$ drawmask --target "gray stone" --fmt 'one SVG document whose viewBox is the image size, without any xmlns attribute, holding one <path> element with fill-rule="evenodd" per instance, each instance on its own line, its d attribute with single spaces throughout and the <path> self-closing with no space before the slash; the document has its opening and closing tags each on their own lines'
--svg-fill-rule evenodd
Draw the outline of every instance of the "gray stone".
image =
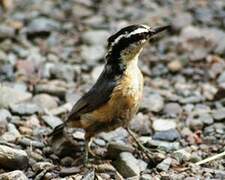
<svg viewBox="0 0 225 180">
<path fill-rule="evenodd" d="M 151 132 L 151 124 L 149 118 L 149 116 L 145 115 L 141 114 L 143 113 L 139 113 L 131 120 L 130 124 L 130 128 L 134 131 L 137 132 L 137 133 L 143 135 L 152 133 Z"/>
<path fill-rule="evenodd" d="M 34 19 L 28 24 L 27 29 L 27 33 L 32 34 L 45 32 L 49 32 L 54 31 L 59 29 L 60 25 L 58 22 L 52 19 L 47 18 L 43 17 L 39 17 L 39 18 Z"/>
<path fill-rule="evenodd" d="M 128 152 L 133 153 L 135 149 L 131 145 L 127 144 L 114 142 L 110 142 L 108 145 L 107 150 L 107 156 L 113 159 L 117 158 L 118 157 L 118 153 L 119 154 L 122 152 Z"/>
<path fill-rule="evenodd" d="M 26 152 L 25 151 L 13 148 L 4 145 L 0 145 L 0 165 L 2 168 L 17 169 L 23 169 L 27 167 L 28 165 L 28 157 Z"/>
<path fill-rule="evenodd" d="M 89 44 L 90 45 L 100 45 L 98 44 L 106 45 L 107 41 L 107 39 L 110 35 L 108 31 L 102 30 L 91 30 L 87 31 L 83 33 L 82 32 L 82 37 L 83 41 Z"/>
<path fill-rule="evenodd" d="M 179 142 L 171 142 L 156 140 L 151 139 L 150 137 L 145 137 L 143 136 L 139 138 L 142 143 L 149 147 L 156 147 L 164 151 L 168 152 L 172 151 L 177 150 L 181 147 L 180 146 Z"/>
<path fill-rule="evenodd" d="M 157 169 L 163 171 L 168 171 L 169 168 L 172 162 L 172 159 L 168 157 L 168 158 L 165 159 L 160 163 L 156 166 Z"/>
<path fill-rule="evenodd" d="M 57 100 L 58 99 L 47 94 L 39 94 L 34 96 L 32 101 L 43 109 L 52 109 L 57 107 L 58 105 Z"/>
<path fill-rule="evenodd" d="M 179 162 L 181 163 L 189 161 L 191 158 L 191 154 L 184 149 L 179 149 L 181 150 L 178 150 L 174 152 L 173 152 L 172 156 Z"/>
<path fill-rule="evenodd" d="M 2 24 L 0 26 L 0 39 L 11 38 L 15 36 L 15 31 L 12 27 Z"/>
<path fill-rule="evenodd" d="M 153 125 L 152 125 L 154 130 L 157 131 L 164 131 L 172 129 L 175 129 L 176 127 L 176 121 L 171 119 L 156 119 L 153 121 Z"/>
<path fill-rule="evenodd" d="M 177 103 L 167 103 L 166 105 L 165 103 L 164 110 L 163 109 L 164 113 L 165 113 L 170 117 L 174 117 L 179 116 L 182 112 L 182 107 Z"/>
<path fill-rule="evenodd" d="M 174 19 L 173 17 L 172 25 L 174 29 L 179 30 L 185 27 L 186 26 L 190 25 L 192 23 L 193 19 L 191 14 L 189 13 L 179 13 Z"/>
<path fill-rule="evenodd" d="M 224 119 L 225 119 L 225 108 L 221 108 L 221 109 L 214 110 L 212 111 L 212 115 L 214 119 L 220 121 Z"/>
<path fill-rule="evenodd" d="M 1 139 L 6 141 L 9 142 L 15 142 L 17 138 L 19 138 L 21 136 L 20 132 L 19 132 L 14 124 L 10 123 L 8 123 L 8 128 L 7 126 L 8 131 L 4 133 L 1 137 Z"/>
<path fill-rule="evenodd" d="M 37 173 L 46 169 L 48 169 L 49 170 L 54 168 L 55 167 L 54 164 L 53 164 L 49 162 L 38 162 L 32 165 L 32 170 Z"/>
<path fill-rule="evenodd" d="M 225 82 L 225 71 L 222 73 L 221 73 L 217 80 L 218 83 L 221 84 Z"/>
<path fill-rule="evenodd" d="M 13 171 L 5 173 L 0 174 L 0 179 L 3 180 L 28 180 L 28 179 L 25 174 L 21 171 L 20 170 L 16 170 L 14 171 Z"/>
<path fill-rule="evenodd" d="M 144 94 L 142 104 L 141 102 L 140 108 L 148 110 L 153 112 L 157 112 L 161 111 L 164 105 L 164 99 L 159 94 L 148 92 L 150 91 L 146 88 L 144 88 Z"/>
<path fill-rule="evenodd" d="M 53 129 L 54 129 L 58 126 L 63 124 L 63 121 L 59 118 L 55 116 L 49 115 L 44 115 L 43 117 L 42 115 L 42 120 L 47 124 Z"/>
<path fill-rule="evenodd" d="M 30 115 L 41 112 L 41 110 L 39 106 L 35 104 L 29 103 L 20 103 L 18 104 L 14 104 L 10 105 L 10 109 L 12 113 L 12 114 L 21 115 Z"/>
<path fill-rule="evenodd" d="M 139 176 L 140 174 L 140 169 L 138 165 L 139 162 L 138 161 L 131 153 L 127 152 L 123 152 L 119 154 L 119 156 L 115 162 L 113 162 L 113 164 L 117 170 L 122 176 L 126 178 L 135 176 Z"/>
<path fill-rule="evenodd" d="M 45 84 L 37 84 L 35 87 L 35 92 L 38 93 L 46 93 L 51 95 L 58 96 L 60 98 L 64 98 L 67 90 L 65 86 L 66 86 L 65 84 L 60 81 L 52 81 L 50 82 L 49 82 Z"/>
<path fill-rule="evenodd" d="M 95 45 L 97 46 L 82 46 L 81 49 L 81 55 L 82 59 L 86 61 L 88 65 L 94 65 L 98 62 L 97 61 L 103 58 L 105 54 L 105 49 L 104 47 L 100 45 Z"/>
<path fill-rule="evenodd" d="M 176 141 L 180 139 L 180 135 L 176 129 L 172 129 L 164 131 L 159 131 L 155 132 L 152 138 L 156 140 L 169 141 L 171 142 Z"/>
<path fill-rule="evenodd" d="M 0 109 L 0 136 L 6 132 L 8 124 L 8 118 L 12 117 L 11 116 L 10 112 L 5 109 Z"/>
<path fill-rule="evenodd" d="M 23 92 L 16 90 L 13 88 L 8 87 L 0 85 L 0 108 L 8 107 L 10 105 L 25 101 L 31 98 L 32 96 L 32 94 L 27 92 Z"/>
</svg>

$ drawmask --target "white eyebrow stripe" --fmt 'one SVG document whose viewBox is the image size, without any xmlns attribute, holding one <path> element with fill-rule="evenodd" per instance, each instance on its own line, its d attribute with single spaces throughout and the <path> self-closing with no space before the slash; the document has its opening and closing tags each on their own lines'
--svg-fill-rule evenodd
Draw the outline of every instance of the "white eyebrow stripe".
<svg viewBox="0 0 225 180">
<path fill-rule="evenodd" d="M 148 28 L 143 25 L 143 27 L 141 27 L 132 32 L 128 34 L 126 33 L 127 34 L 122 34 L 115 39 L 112 43 L 112 47 L 113 46 L 119 42 L 119 40 L 123 38 L 124 37 L 128 38 L 129 37 L 133 35 L 145 32 L 148 32 L 149 30 L 148 31 L 149 27 Z"/>
<path fill-rule="evenodd" d="M 142 33 L 147 32 L 149 31 L 145 28 L 139 28 L 129 34 L 128 35 L 127 37 L 132 36 L 132 35 Z"/>
</svg>

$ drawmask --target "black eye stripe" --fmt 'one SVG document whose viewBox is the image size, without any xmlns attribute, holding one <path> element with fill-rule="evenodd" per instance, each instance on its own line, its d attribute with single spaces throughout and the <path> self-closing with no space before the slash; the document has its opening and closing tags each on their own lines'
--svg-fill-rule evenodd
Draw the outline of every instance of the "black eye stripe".
<svg viewBox="0 0 225 180">
<path fill-rule="evenodd" d="M 132 35 L 128 37 L 122 37 L 117 43 L 112 46 L 111 52 L 111 56 L 113 59 L 117 59 L 119 58 L 122 51 L 126 48 L 133 43 L 147 38 L 145 37 L 148 36 L 149 33 L 147 32 L 142 32 L 144 33 L 136 34 Z"/>
</svg>

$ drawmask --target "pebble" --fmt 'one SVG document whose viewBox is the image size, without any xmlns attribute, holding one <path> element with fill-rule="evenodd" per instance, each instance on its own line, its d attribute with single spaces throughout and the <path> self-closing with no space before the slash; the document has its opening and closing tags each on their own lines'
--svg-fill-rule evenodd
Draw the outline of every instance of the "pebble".
<svg viewBox="0 0 225 180">
<path fill-rule="evenodd" d="M 10 123 L 8 123 L 8 128 L 7 126 L 8 131 L 4 133 L 1 137 L 1 139 L 6 141 L 9 142 L 15 142 L 17 138 L 21 137 L 21 136 L 20 132 L 19 132 L 14 124 Z"/>
<path fill-rule="evenodd" d="M 158 112 L 162 110 L 164 105 L 164 100 L 159 94 L 153 93 L 155 94 L 147 92 L 150 90 L 144 90 L 144 94 L 142 104 L 141 102 L 140 108 L 143 109 L 153 112 Z"/>
<path fill-rule="evenodd" d="M 155 119 L 153 122 L 152 126 L 155 131 L 166 131 L 171 129 L 175 129 L 176 127 L 176 121 L 172 119 Z"/>
<path fill-rule="evenodd" d="M 168 141 L 171 142 L 176 141 L 180 139 L 180 135 L 178 131 L 175 129 L 171 129 L 169 130 L 163 131 L 159 131 L 155 132 L 152 138 L 156 140 Z"/>
<path fill-rule="evenodd" d="M 1 24 L 0 27 L 0 39 L 13 38 L 15 36 L 15 32 L 14 28 L 11 27 L 3 24 Z"/>
<path fill-rule="evenodd" d="M 132 130 L 139 134 L 143 135 L 150 134 L 151 132 L 151 124 L 148 116 L 141 113 L 139 113 L 131 120 L 130 125 L 131 130 Z"/>
<path fill-rule="evenodd" d="M 0 145 L 0 165 L 2 168 L 17 169 L 23 169 L 27 167 L 28 165 L 28 156 L 26 152 L 22 150 L 9 147 L 4 145 Z"/>
<path fill-rule="evenodd" d="M 168 65 L 168 69 L 172 72 L 177 72 L 181 71 L 183 67 L 180 61 L 181 60 L 175 60 L 171 61 Z"/>
<path fill-rule="evenodd" d="M 128 144 L 116 142 L 109 142 L 107 149 L 107 156 L 110 158 L 114 159 L 118 157 L 118 153 L 119 154 L 123 152 L 128 152 L 133 153 L 135 149 L 134 148 L 134 147 Z"/>
<path fill-rule="evenodd" d="M 172 162 L 172 159 L 168 157 L 168 158 L 165 159 L 160 163 L 156 166 L 157 169 L 161 171 L 168 171 Z"/>
<path fill-rule="evenodd" d="M 173 152 L 172 156 L 180 163 L 186 162 L 190 160 L 191 158 L 191 154 L 184 149 L 181 149 L 176 151 L 174 152 Z"/>
<path fill-rule="evenodd" d="M 10 109 L 12 113 L 12 114 L 19 115 L 33 115 L 33 114 L 41 112 L 41 110 L 39 106 L 35 104 L 29 103 L 21 103 L 17 104 L 14 104 L 10 105 Z"/>
<path fill-rule="evenodd" d="M 54 31 L 59 29 L 60 25 L 58 22 L 52 19 L 47 18 L 43 17 L 38 17 L 40 18 L 36 18 L 31 21 L 28 25 L 26 31 L 28 34 L 32 34 L 33 36 L 33 34 L 44 33 Z"/>
<path fill-rule="evenodd" d="M 41 117 L 43 121 L 47 124 L 53 129 L 54 129 L 60 125 L 64 124 L 63 123 L 63 121 L 59 118 L 56 116 L 49 115 L 45 115 Z"/>
<path fill-rule="evenodd" d="M 54 96 L 58 96 L 60 98 L 64 98 L 66 93 L 66 88 L 63 83 L 62 85 L 61 82 L 53 81 L 52 82 L 45 84 L 37 84 L 35 87 L 35 92 L 38 93 L 46 93 Z"/>
<path fill-rule="evenodd" d="M 60 162 L 61 165 L 66 167 L 70 167 L 74 161 L 75 160 L 71 157 L 67 156 L 63 158 L 62 158 Z"/>
<path fill-rule="evenodd" d="M 140 170 L 139 166 L 139 162 L 131 153 L 127 152 L 123 152 L 121 153 L 120 153 L 117 159 L 113 164 L 117 170 L 122 176 L 126 178 L 135 176 L 139 176 L 141 171 Z"/>
<path fill-rule="evenodd" d="M 14 170 L 16 171 L 13 171 L 5 173 L 0 174 L 0 179 L 3 180 L 28 180 L 27 176 L 25 175 L 23 171 L 18 170 Z"/>
<path fill-rule="evenodd" d="M 32 94 L 28 92 L 22 92 L 17 90 L 13 88 L 7 87 L 0 84 L 0 108 L 5 108 L 3 107 L 7 108 L 10 104 L 11 105 L 25 101 L 31 98 L 32 96 Z"/>
<path fill-rule="evenodd" d="M 44 170 L 48 169 L 51 170 L 49 169 L 54 169 L 55 165 L 49 162 L 38 162 L 34 164 L 33 163 L 32 170 L 37 173 Z"/>
<path fill-rule="evenodd" d="M 180 30 L 187 26 L 191 24 L 193 20 L 192 15 L 189 13 L 180 13 L 176 16 L 175 17 L 174 19 L 173 17 L 172 26 L 175 30 Z"/>
<path fill-rule="evenodd" d="M 224 119 L 225 119 L 225 108 L 219 108 L 221 109 L 214 110 L 212 111 L 212 115 L 215 120 L 220 121 Z"/>
<path fill-rule="evenodd" d="M 8 122 L 8 118 L 12 117 L 11 116 L 10 112 L 5 109 L 0 109 L 0 136 L 6 132 L 7 130 Z"/>
<path fill-rule="evenodd" d="M 44 143 L 39 141 L 32 140 L 28 138 L 24 137 L 23 137 L 21 138 L 20 138 L 17 140 L 19 144 L 23 145 L 24 146 L 32 147 L 39 148 L 43 148 L 44 147 Z"/>
<path fill-rule="evenodd" d="M 139 138 L 142 143 L 146 144 L 146 146 L 151 147 L 156 147 L 167 152 L 174 151 L 174 150 L 178 150 L 180 146 L 179 142 L 171 142 L 156 140 L 151 139 L 150 137 L 145 137 L 143 136 Z"/>
<path fill-rule="evenodd" d="M 57 98 L 51 96 L 47 94 L 38 94 L 34 96 L 32 100 L 33 103 L 37 104 L 40 108 L 45 109 L 52 109 L 57 107 L 58 105 Z"/>
<path fill-rule="evenodd" d="M 100 45 L 98 44 L 106 45 L 107 41 L 106 41 L 107 39 L 110 35 L 108 31 L 102 30 L 91 30 L 87 31 L 83 33 L 82 34 L 82 40 L 86 43 L 90 45 Z"/>
<path fill-rule="evenodd" d="M 97 46 L 82 46 L 81 49 L 81 58 L 86 61 L 87 64 L 90 65 L 95 65 L 98 61 L 104 57 L 105 53 L 105 49 L 104 47 L 100 45 L 95 45 Z"/>
<path fill-rule="evenodd" d="M 182 111 L 183 111 L 181 106 L 177 103 L 169 103 L 165 104 L 165 105 L 163 110 L 165 114 L 166 114 L 170 117 L 176 117 L 180 115 L 181 115 Z"/>
<path fill-rule="evenodd" d="M 80 172 L 80 168 L 76 167 L 62 167 L 60 171 L 60 176 L 67 176 L 79 173 Z"/>
</svg>

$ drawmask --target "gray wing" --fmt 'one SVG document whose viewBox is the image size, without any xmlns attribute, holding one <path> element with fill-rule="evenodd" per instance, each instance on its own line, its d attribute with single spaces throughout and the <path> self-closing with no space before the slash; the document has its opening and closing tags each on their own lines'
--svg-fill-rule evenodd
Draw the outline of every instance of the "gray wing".
<svg viewBox="0 0 225 180">
<path fill-rule="evenodd" d="M 103 105 L 110 99 L 112 91 L 116 85 L 116 81 L 114 76 L 110 75 L 104 70 L 93 87 L 85 94 L 81 97 L 73 107 L 68 117 L 67 121 L 70 121 L 79 120 L 80 115 L 93 111 Z"/>
</svg>

